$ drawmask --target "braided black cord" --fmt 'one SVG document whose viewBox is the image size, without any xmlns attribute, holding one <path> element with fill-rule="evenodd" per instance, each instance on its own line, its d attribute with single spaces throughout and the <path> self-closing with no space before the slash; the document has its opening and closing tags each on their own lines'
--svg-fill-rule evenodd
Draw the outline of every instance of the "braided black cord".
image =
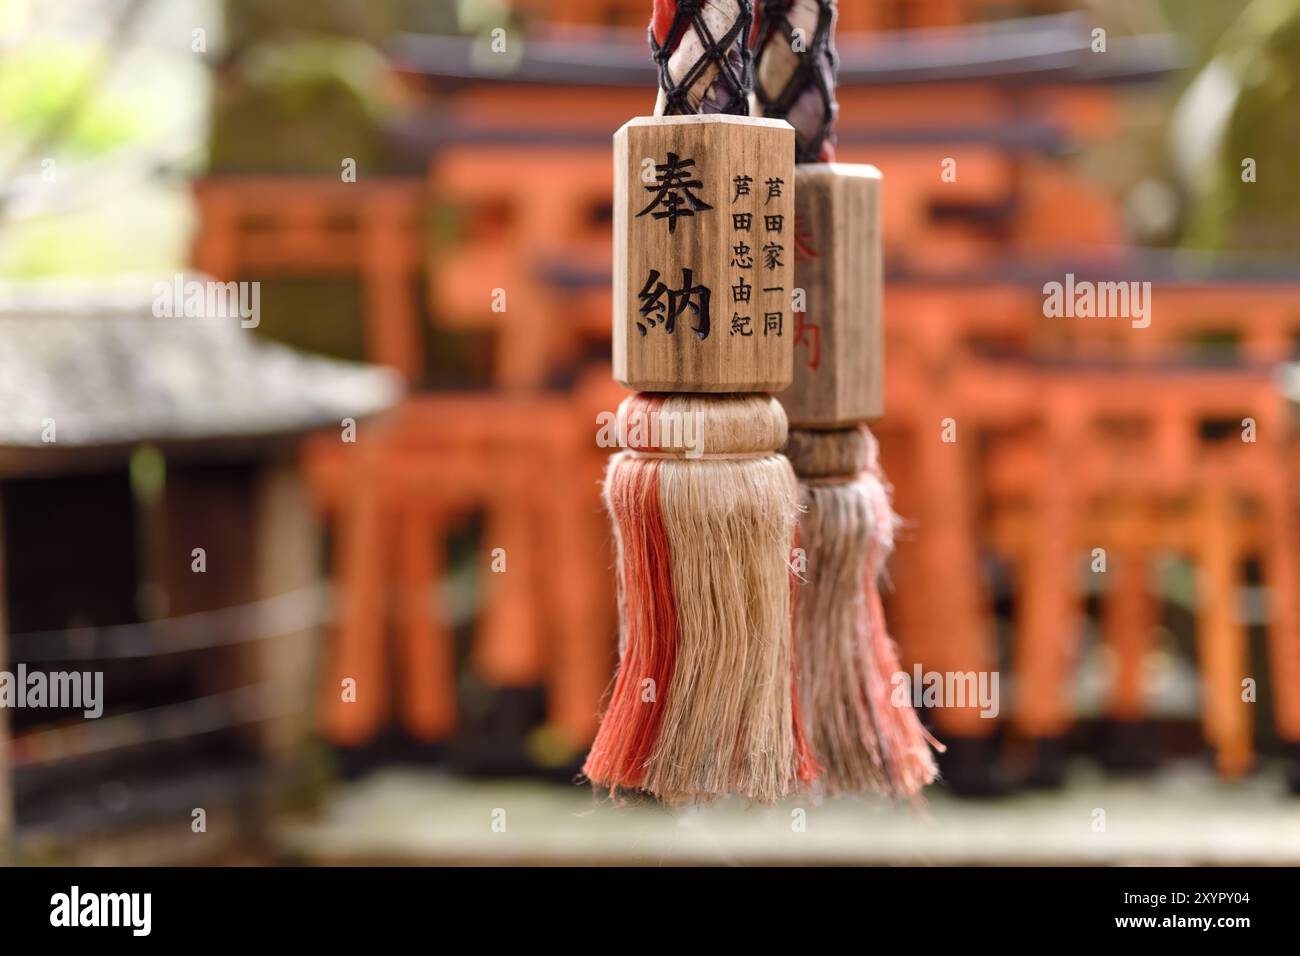
<svg viewBox="0 0 1300 956">
<path fill-rule="evenodd" d="M 665 95 L 664 115 L 687 114 L 696 112 L 689 102 L 689 91 L 707 69 L 716 64 L 718 72 L 711 89 L 723 86 L 727 98 L 703 98 L 698 111 L 743 115 L 749 115 L 749 94 L 753 85 L 752 57 L 746 41 L 752 20 L 751 0 L 737 0 L 738 17 L 722 38 L 714 39 L 701 12 L 707 0 L 678 0 L 672 22 L 662 44 L 657 43 L 651 27 L 649 38 L 653 58 L 658 68 L 660 85 Z M 676 82 L 670 74 L 669 61 L 689 26 L 693 27 L 704 48 L 703 53 Z"/>
<path fill-rule="evenodd" d="M 771 91 L 764 88 L 760 77 L 753 90 L 765 117 L 787 119 L 796 103 L 809 88 L 817 90 L 822 105 L 821 122 L 811 131 L 796 124 L 796 163 L 812 163 L 821 160 L 824 144 L 835 144 L 834 125 L 838 110 L 834 89 L 838 60 L 833 41 L 836 6 L 835 0 L 818 0 L 818 17 L 813 36 L 807 39 L 806 49 L 795 54 L 799 62 L 781 90 Z M 761 59 L 763 48 L 780 33 L 788 44 L 793 45 L 795 29 L 788 19 L 793 0 L 762 0 L 753 48 Z"/>
</svg>

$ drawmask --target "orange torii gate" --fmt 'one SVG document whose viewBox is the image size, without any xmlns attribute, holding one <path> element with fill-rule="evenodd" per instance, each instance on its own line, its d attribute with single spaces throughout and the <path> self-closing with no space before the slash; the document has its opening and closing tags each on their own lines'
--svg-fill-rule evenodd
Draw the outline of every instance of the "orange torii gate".
<svg viewBox="0 0 1300 956">
<path fill-rule="evenodd" d="M 1079 553 L 1099 546 L 1114 550 L 1117 561 L 1106 569 L 1112 584 L 1107 596 L 1106 635 L 1117 665 L 1107 707 L 1111 716 L 1130 721 L 1145 716 L 1142 666 L 1154 612 L 1146 585 L 1147 560 L 1159 548 L 1190 555 L 1197 562 L 1197 642 L 1204 685 L 1203 726 L 1222 773 L 1243 773 L 1253 760 L 1251 709 L 1243 703 L 1242 680 L 1251 676 L 1239 608 L 1240 564 L 1245 554 L 1260 554 L 1271 602 L 1269 629 L 1270 667 L 1279 688 L 1300 686 L 1300 568 L 1292 551 L 1296 523 L 1287 411 L 1272 375 L 1262 370 L 1112 368 L 1107 370 L 1047 366 L 1022 378 L 1022 386 L 1043 412 L 1037 437 L 1019 440 L 990 459 L 991 531 L 1021 565 L 1021 604 L 1014 663 L 1019 690 L 1013 721 L 1019 734 L 1030 739 L 1062 737 L 1070 721 L 1068 681 L 1076 654 L 1082 600 L 1077 578 Z M 1276 726 L 1284 740 L 1300 741 L 1300 700 L 1281 692 L 1274 701 Z M 980 393 L 987 378 L 1007 375 L 1000 364 L 971 367 L 961 388 Z M 1238 429 L 1227 442 L 1207 443 L 1196 436 L 1202 424 L 1226 422 Z M 1252 441 L 1236 441 L 1243 418 L 1254 419 Z M 1242 515 L 1242 504 L 1253 506 L 1254 515 Z"/>
<path fill-rule="evenodd" d="M 605 381 L 594 378 L 573 397 L 436 395 L 414 397 L 350 446 L 331 436 L 317 436 L 304 449 L 304 465 L 315 502 L 336 524 L 334 579 L 341 604 L 324 685 L 323 709 L 327 735 L 335 742 L 355 745 L 369 740 L 388 718 L 388 701 L 395 700 L 405 728 L 418 740 L 444 740 L 457 726 L 450 622 L 438 596 L 445 568 L 442 542 L 455 522 L 478 510 L 490 516 L 479 571 L 488 589 L 472 652 L 477 669 L 498 686 L 545 683 L 551 724 L 574 749 L 585 745 L 594 731 L 599 700 L 608 679 L 613 634 L 611 562 L 607 524 L 594 502 L 607 450 L 595 447 L 596 413 L 615 399 Z M 357 701 L 343 704 L 338 690 L 347 676 L 357 680 Z M 396 623 L 393 655 L 386 635 L 389 613 Z M 495 548 L 502 548 L 502 574 L 491 571 Z"/>
<path fill-rule="evenodd" d="M 396 368 L 410 382 L 421 373 L 418 331 L 419 304 L 410 292 L 412 279 L 423 267 L 424 242 L 421 215 L 427 204 L 424 186 L 418 179 L 369 180 L 348 183 L 327 177 L 235 176 L 200 179 L 193 186 L 199 209 L 199 230 L 193 242 L 192 259 L 198 269 L 224 281 L 250 275 L 358 275 L 363 283 L 367 359 Z"/>
<path fill-rule="evenodd" d="M 609 276 L 612 174 L 606 143 L 585 148 L 533 146 L 448 146 L 431 163 L 431 193 L 449 207 L 458 224 L 455 240 L 429 249 L 430 309 L 446 328 L 491 331 L 497 340 L 494 383 L 504 389 L 542 388 L 551 373 L 580 359 L 582 342 L 609 340 L 609 283 L 573 294 L 546 282 L 542 271 L 549 265 L 602 266 Z"/>
<path fill-rule="evenodd" d="M 411 397 L 385 422 L 367 427 L 355 446 L 329 434 L 307 442 L 303 460 L 314 496 L 337 532 L 334 573 L 343 609 L 332 643 L 333 675 L 348 674 L 373 691 L 359 693 L 356 705 L 340 706 L 337 679 L 326 686 L 325 727 L 332 741 L 354 745 L 370 739 L 386 717 L 382 687 L 394 686 L 402 723 L 419 740 L 443 740 L 455 725 L 455 697 L 448 625 L 432 585 L 444 575 L 443 539 L 457 521 L 476 509 L 486 513 L 488 547 L 502 547 L 515 573 L 489 574 L 473 654 L 474 668 L 497 687 L 547 683 L 552 724 L 575 749 L 590 740 L 609 667 L 612 621 L 607 528 L 596 498 L 607 451 L 594 447 L 597 411 L 614 408 L 623 395 L 597 371 L 574 393 L 512 399 L 492 394 Z M 398 368 L 410 381 L 418 377 L 420 304 L 409 292 L 428 255 L 420 218 L 428 193 L 420 181 L 392 180 L 363 184 L 294 176 L 202 180 L 196 186 L 202 225 L 193 250 L 197 267 L 216 277 L 358 274 L 363 281 L 367 359 Z M 525 274 L 525 281 L 511 286 L 515 311 L 501 336 L 499 374 L 509 385 L 540 386 L 544 366 L 529 364 L 537 341 L 518 342 L 509 334 L 528 322 L 544 331 L 554 324 L 535 306 L 549 291 Z M 401 620 L 396 648 L 401 680 L 386 676 L 388 610 Z M 453 284 L 445 290 L 450 315 L 472 296 Z M 396 579 L 399 601 L 390 609 L 385 573 Z M 548 640 L 546 620 L 561 633 Z M 572 476 L 585 473 L 592 481 L 575 484 Z"/>
<path fill-rule="evenodd" d="M 904 656 L 938 670 L 968 671 L 997 668 L 992 622 L 980 582 L 978 547 L 981 503 L 988 498 L 1011 502 L 1031 488 L 1035 521 L 1076 514 L 1091 500 L 1108 493 L 1126 503 L 1158 492 L 1160 471 L 1148 467 L 1093 475 L 1088 485 L 1074 482 L 1075 461 L 1092 461 L 1083 451 L 1070 455 L 1065 469 L 1059 439 L 1035 438 L 1017 458 L 985 457 L 977 447 L 982 436 L 999 436 L 1003 446 L 1027 430 L 1090 420 L 1089 388 L 1105 391 L 1095 376 L 1080 391 L 1069 384 L 1078 376 L 1066 367 L 1055 391 L 1045 373 L 1010 361 L 990 367 L 971 357 L 982 351 L 1023 355 L 1109 354 L 1106 349 L 1059 341 L 1062 322 L 1046 323 L 1036 288 L 958 285 L 945 290 L 908 280 L 891 284 L 886 295 L 887 410 L 880 428 L 887 467 L 896 484 L 898 508 L 913 529 L 901 535 L 893 603 Z M 1215 397 L 1220 369 L 1186 372 L 1193 384 L 1164 393 L 1157 386 L 1177 379 L 1155 377 L 1141 401 L 1159 404 L 1165 425 L 1154 433 L 1167 473 L 1194 459 L 1197 447 L 1183 427 L 1185 419 L 1235 405 L 1255 412 L 1268 437 L 1249 447 L 1252 466 L 1233 480 L 1250 482 L 1248 492 L 1280 517 L 1259 531 L 1274 594 L 1273 668 L 1280 687 L 1300 678 L 1295 664 L 1296 590 L 1300 573 L 1287 553 L 1292 517 L 1283 504 L 1295 481 L 1286 423 L 1276 385 L 1260 364 L 1282 359 L 1300 324 L 1300 311 L 1288 308 L 1300 288 L 1279 283 L 1254 294 L 1216 287 L 1158 286 L 1160 316 L 1150 329 L 1132 330 L 1125 321 L 1077 320 L 1091 334 L 1133 340 L 1131 351 L 1146 355 L 1136 344 L 1150 333 L 1164 344 L 1155 354 L 1179 354 L 1179 342 L 1193 342 L 1204 327 L 1241 329 L 1256 370 L 1238 373 L 1249 382 L 1249 402 L 1240 398 L 1241 388 Z M 1051 599 L 1072 579 L 1073 554 L 1057 534 L 1035 537 L 1040 544 L 1023 587 L 1021 661 L 1058 660 L 1059 632 L 1070 615 L 1069 604 Z M 1120 690 L 1111 707 L 1116 715 L 1135 713 L 1133 659 L 1145 598 L 1142 578 L 1118 575 L 1124 585 L 1108 608 L 1106 626 L 1121 649 Z M 972 707 L 942 709 L 933 715 L 941 731 L 956 737 L 987 737 L 995 728 Z M 1051 690 L 1046 703 L 1034 698 L 1021 725 L 1035 728 L 1032 736 L 1049 736 L 1062 728 L 1065 712 Z M 1285 739 L 1295 739 L 1297 715 L 1279 701 L 1278 726 Z M 1222 533 L 1213 498 L 1196 512 L 1214 535 Z M 916 581 L 945 581 L 945 600 L 933 601 Z M 937 438 L 946 417 L 956 424 L 960 439 L 948 445 Z M 1114 539 L 1121 565 L 1135 561 L 1122 536 Z M 1034 483 L 1055 462 L 1051 484 Z M 1202 645 L 1212 651 L 1225 643 L 1214 636 Z M 1190 481 L 1200 480 L 1196 465 L 1185 468 Z M 1116 396 L 1097 395 L 1099 410 Z"/>
</svg>

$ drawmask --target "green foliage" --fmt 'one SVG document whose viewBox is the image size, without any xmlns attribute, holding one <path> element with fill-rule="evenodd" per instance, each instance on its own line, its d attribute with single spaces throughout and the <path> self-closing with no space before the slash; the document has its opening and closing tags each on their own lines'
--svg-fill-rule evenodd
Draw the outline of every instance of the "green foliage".
<svg viewBox="0 0 1300 956">
<path fill-rule="evenodd" d="M 88 44 L 52 41 L 37 45 L 20 45 L 0 58 L 0 133 L 8 146 L 32 141 L 52 119 L 78 98 L 84 79 L 98 69 L 102 51 Z M 85 101 L 59 141 L 60 150 L 72 156 L 89 156 L 104 153 L 130 142 L 145 130 L 148 122 L 148 104 L 130 101 L 124 97 L 108 95 L 97 89 L 96 94 Z"/>
<path fill-rule="evenodd" d="M 1300 252 L 1300 177 L 1296 173 L 1296 156 L 1300 154 L 1300 15 L 1300 0 L 1254 0 L 1221 40 L 1210 68 L 1225 71 L 1238 91 L 1225 127 L 1218 138 L 1208 183 L 1198 184 L 1198 195 L 1187 237 L 1188 244 L 1200 248 L 1243 251 Z M 1243 160 L 1255 160 L 1255 182 L 1243 180 Z"/>
<path fill-rule="evenodd" d="M 1160 9 L 1165 18 L 1179 38 L 1191 67 L 1198 68 L 1211 58 L 1223 35 L 1246 7 L 1248 0 L 1161 0 Z"/>
<path fill-rule="evenodd" d="M 338 176 L 342 159 L 353 158 L 361 175 L 389 170 L 391 163 L 382 128 L 390 111 L 385 89 L 388 75 L 385 62 L 373 48 L 358 42 L 320 37 L 259 46 L 250 51 L 223 84 L 216 101 L 211 142 L 211 169 L 218 173 L 318 173 Z"/>
<path fill-rule="evenodd" d="M 225 0 L 227 39 L 230 49 L 237 52 L 258 43 L 304 35 L 316 35 L 359 39 L 381 46 L 395 30 L 394 0 L 264 0 Z"/>
</svg>

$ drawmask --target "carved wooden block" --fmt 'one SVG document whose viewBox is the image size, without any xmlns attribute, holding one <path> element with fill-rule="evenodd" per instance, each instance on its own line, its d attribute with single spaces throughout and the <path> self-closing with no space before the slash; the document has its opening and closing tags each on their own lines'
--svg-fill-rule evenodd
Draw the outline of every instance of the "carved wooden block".
<svg viewBox="0 0 1300 956">
<path fill-rule="evenodd" d="M 794 287 L 803 290 L 805 312 L 795 314 L 794 371 L 791 387 L 778 396 L 786 410 L 792 427 L 815 428 L 845 427 L 880 416 L 883 411 L 883 369 L 881 220 L 880 205 L 881 174 L 874 166 L 841 164 L 800 164 L 795 173 L 796 238 Z"/>
<path fill-rule="evenodd" d="M 793 130 L 785 121 L 725 115 L 687 115 L 634 118 L 614 135 L 613 372 L 617 381 L 637 391 L 706 392 L 780 391 L 791 381 L 794 328 L 791 308 L 795 251 Z"/>
</svg>

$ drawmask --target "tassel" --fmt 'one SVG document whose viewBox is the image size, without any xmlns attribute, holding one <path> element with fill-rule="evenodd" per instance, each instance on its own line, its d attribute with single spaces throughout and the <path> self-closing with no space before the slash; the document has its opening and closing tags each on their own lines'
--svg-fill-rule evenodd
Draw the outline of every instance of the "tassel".
<svg viewBox="0 0 1300 956">
<path fill-rule="evenodd" d="M 938 772 L 930 748 L 944 749 L 924 728 L 908 700 L 894 701 L 895 676 L 901 672 L 895 647 L 887 628 L 878 584 L 892 550 L 898 519 L 891 506 L 891 491 L 879 467 L 877 442 L 864 427 L 823 431 L 792 429 L 785 451 L 800 476 L 801 514 L 799 532 L 808 570 L 795 619 L 799 682 L 811 746 L 822 768 L 821 785 L 828 796 L 872 791 L 914 799 Z"/>
<path fill-rule="evenodd" d="M 801 478 L 799 538 L 808 571 L 802 587 L 795 619 L 799 684 L 809 742 L 823 769 L 821 784 L 828 795 L 886 789 L 886 779 L 875 724 L 867 696 L 867 663 L 870 659 L 863 572 L 872 556 L 876 510 L 865 483 L 844 477 L 856 475 L 866 467 L 866 441 L 858 428 L 823 432 L 792 430 L 785 452 Z"/>
<path fill-rule="evenodd" d="M 778 402 L 767 396 L 633 395 L 619 408 L 620 428 L 635 434 L 628 422 L 663 413 L 679 420 L 697 416 L 707 442 L 700 460 L 687 460 L 682 452 L 642 443 L 612 457 L 603 493 L 615 527 L 620 558 L 620 599 L 624 643 L 610 703 L 583 772 L 595 783 L 608 788 L 644 788 L 669 803 L 703 802 L 734 792 L 761 803 L 784 797 L 809 770 L 808 753 L 800 754 L 796 736 L 788 556 L 794 535 L 797 486 L 789 463 L 775 451 L 785 442 L 786 420 Z"/>
</svg>

